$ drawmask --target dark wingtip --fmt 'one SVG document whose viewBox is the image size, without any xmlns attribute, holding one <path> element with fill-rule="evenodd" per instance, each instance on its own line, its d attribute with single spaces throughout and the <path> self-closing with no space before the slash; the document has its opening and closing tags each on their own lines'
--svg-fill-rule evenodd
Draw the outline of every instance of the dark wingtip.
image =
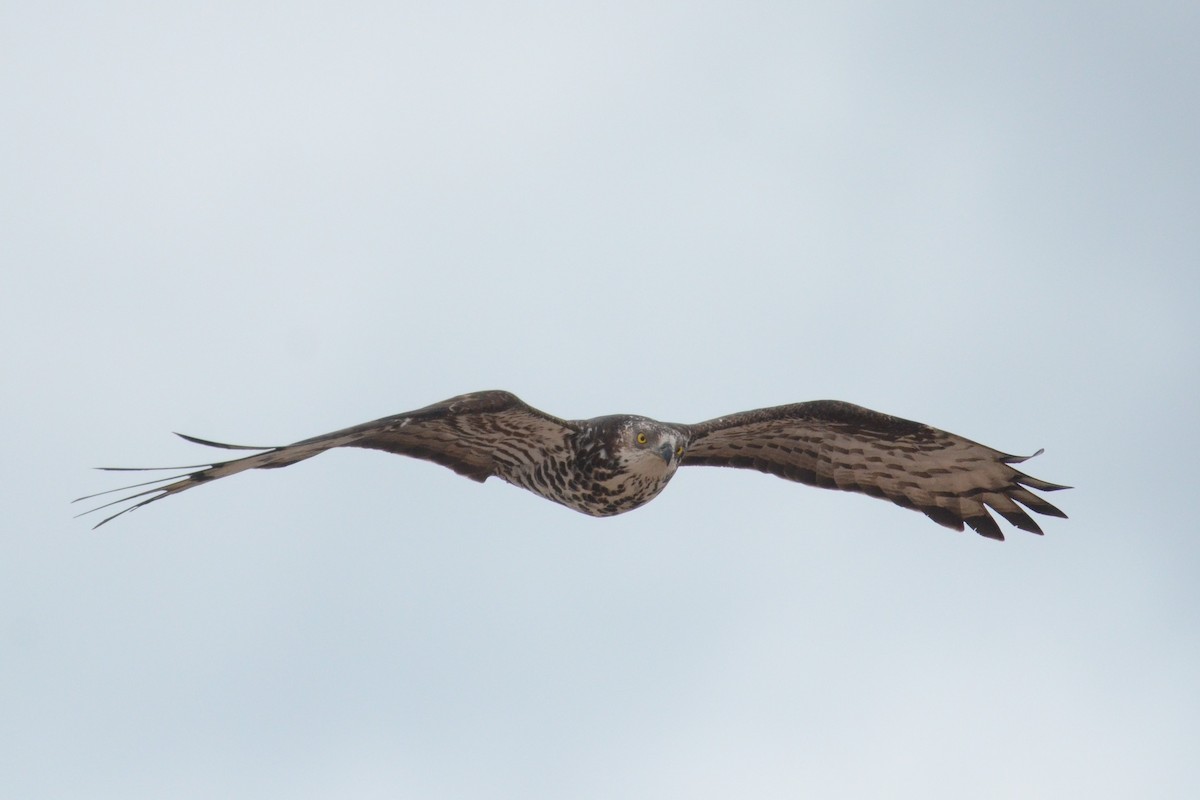
<svg viewBox="0 0 1200 800">
<path fill-rule="evenodd" d="M 165 467 L 143 467 L 139 468 L 127 467 L 94 467 L 93 469 L 104 471 L 165 471 L 180 470 L 203 469 L 213 465 L 209 463 L 207 464 L 184 465 Z"/>
<path fill-rule="evenodd" d="M 957 531 L 964 531 L 964 522 L 959 516 L 945 509 L 935 506 L 919 508 L 926 516 L 941 525 Z"/>
<path fill-rule="evenodd" d="M 205 446 L 222 449 L 233 450 L 267 450 L 274 449 L 276 446 L 248 446 L 217 442 L 177 432 L 172 432 L 177 436 L 187 441 Z"/>
<path fill-rule="evenodd" d="M 76 498 L 70 502 L 74 503 L 113 493 L 122 492 L 127 490 L 155 484 L 164 483 L 188 477 L 187 473 L 182 475 L 173 475 L 155 479 L 130 485 L 126 485 Z M 146 490 L 150 492 L 156 490 Z M 92 513 L 90 511 L 82 513 Z M 101 505 L 99 508 L 106 507 Z M 122 501 L 113 501 L 117 503 Z M 145 494 L 145 492 L 139 494 Z"/>
<path fill-rule="evenodd" d="M 1031 477 L 1020 473 L 1016 480 L 1018 484 L 1041 491 L 1057 491 L 1075 488 L 1071 486 L 1057 484 Z"/>
<path fill-rule="evenodd" d="M 1030 455 L 1024 456 L 1005 454 L 999 459 L 1002 463 L 1011 464 L 1023 463 L 1044 453 L 1044 448 L 1039 448 L 1038 450 Z"/>
<path fill-rule="evenodd" d="M 964 518 L 964 522 L 977 533 L 982 536 L 997 541 L 1004 541 L 1005 537 L 999 526 L 990 515 L 985 512 L 981 515 L 973 516 Z"/>
</svg>

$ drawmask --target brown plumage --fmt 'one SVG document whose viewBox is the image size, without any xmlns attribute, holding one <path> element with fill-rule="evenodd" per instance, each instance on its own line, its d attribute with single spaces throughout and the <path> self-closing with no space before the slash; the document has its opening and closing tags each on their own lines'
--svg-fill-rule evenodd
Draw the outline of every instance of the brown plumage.
<svg viewBox="0 0 1200 800">
<path fill-rule="evenodd" d="M 965 524 L 987 538 L 1004 539 L 988 508 L 1021 530 L 1043 533 L 1026 511 L 1065 518 L 1064 513 L 1028 489 L 1051 491 L 1069 488 L 1030 477 L 1010 466 L 1025 460 L 929 426 L 838 401 L 815 401 L 742 412 L 693 425 L 666 423 L 627 414 L 568 422 L 535 409 L 507 391 L 490 391 L 459 396 L 437 404 L 278 447 L 250 447 L 218 443 L 179 434 L 190 441 L 217 448 L 261 451 L 243 458 L 184 468 L 195 471 L 122 488 L 153 487 L 93 509 L 144 498 L 98 523 L 97 527 L 128 511 L 207 482 L 249 469 L 284 467 L 336 447 L 369 448 L 429 460 L 479 482 L 494 476 L 591 516 L 611 516 L 643 505 L 663 490 L 679 466 L 703 465 L 748 468 L 818 487 L 860 492 L 920 511 L 939 523 L 961 531 Z"/>
</svg>

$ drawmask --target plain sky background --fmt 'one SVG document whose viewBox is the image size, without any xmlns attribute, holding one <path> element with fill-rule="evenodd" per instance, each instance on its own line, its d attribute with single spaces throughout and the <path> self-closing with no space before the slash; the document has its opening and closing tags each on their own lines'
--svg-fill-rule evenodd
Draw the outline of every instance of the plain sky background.
<svg viewBox="0 0 1200 800">
<path fill-rule="evenodd" d="M 1194 797 L 1200 795 L 1200 561 L 1193 454 L 1200 448 L 1200 4 L 1180 3 L 4 3 L 0 8 L 0 411 L 6 421 L 0 571 L 0 796 L 18 798 L 831 798 Z M 434 465 L 374 452 L 337 451 L 284 470 L 241 475 L 130 514 L 95 533 L 68 500 L 123 483 L 91 466 L 193 464 L 211 455 L 169 433 L 275 445 L 485 388 L 505 388 L 560 417 L 630 412 L 686 423 L 750 408 L 830 396 L 915 418 L 1017 454 L 1047 448 L 1027 471 L 1077 488 L 1051 497 L 1071 515 L 1000 545 L 863 496 L 824 492 L 743 470 L 684 469 L 655 503 L 622 517 L 593 520 L 493 480 L 481 486 Z"/>
</svg>

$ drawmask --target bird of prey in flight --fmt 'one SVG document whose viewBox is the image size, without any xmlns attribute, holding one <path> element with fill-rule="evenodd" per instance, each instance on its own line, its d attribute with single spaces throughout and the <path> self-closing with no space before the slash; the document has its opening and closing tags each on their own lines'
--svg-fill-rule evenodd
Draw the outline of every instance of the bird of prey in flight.
<svg viewBox="0 0 1200 800">
<path fill-rule="evenodd" d="M 458 396 L 429 406 L 281 446 L 257 447 L 225 444 L 178 434 L 189 441 L 221 449 L 261 451 L 241 458 L 172 469 L 193 471 L 80 498 L 84 500 L 112 492 L 153 486 L 83 513 L 143 498 L 98 523 L 96 527 L 151 502 L 245 470 L 288 466 L 335 447 L 370 448 L 432 461 L 479 482 L 493 476 L 590 516 L 612 516 L 640 507 L 660 494 L 680 466 L 720 466 L 752 469 L 813 486 L 862 493 L 922 512 L 939 524 L 961 531 L 966 524 L 984 537 L 1003 541 L 1003 533 L 988 508 L 1017 528 L 1038 534 L 1043 532 L 1024 509 L 1065 519 L 1066 514 L 1028 489 L 1048 491 L 1070 488 L 1031 477 L 1010 466 L 1030 458 L 1009 455 L 943 430 L 839 401 L 821 400 L 741 412 L 695 424 L 666 423 L 635 415 L 604 416 L 585 420 L 564 420 L 535 409 L 507 391 L 488 391 Z"/>
</svg>

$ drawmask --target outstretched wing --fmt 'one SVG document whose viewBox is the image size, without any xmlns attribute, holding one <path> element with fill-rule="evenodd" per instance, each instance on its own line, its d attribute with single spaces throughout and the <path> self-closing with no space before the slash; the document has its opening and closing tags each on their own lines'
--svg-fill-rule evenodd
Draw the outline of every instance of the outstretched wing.
<svg viewBox="0 0 1200 800">
<path fill-rule="evenodd" d="M 686 427 L 692 437 L 681 464 L 750 468 L 813 486 L 865 493 L 926 514 L 936 522 L 961 531 L 965 524 L 984 536 L 1003 541 L 1003 533 L 986 508 L 993 510 L 1021 530 L 1042 534 L 1040 527 L 1017 503 L 1042 514 L 1065 518 L 1064 513 L 1028 489 L 1048 491 L 1070 488 L 1029 477 L 1010 466 L 1029 458 L 1009 455 L 948 432 L 839 401 L 823 400 L 744 412 Z"/>
<path fill-rule="evenodd" d="M 263 451 L 243 458 L 189 467 L 148 469 L 196 470 L 80 498 L 76 502 L 106 494 L 147 486 L 153 487 L 91 509 L 87 513 L 140 498 L 145 498 L 97 523 L 97 528 L 114 518 L 162 498 L 248 469 L 285 467 L 337 447 L 370 448 L 436 462 L 480 483 L 493 475 L 507 475 L 539 464 L 545 453 L 562 450 L 568 437 L 577 430 L 574 424 L 536 410 L 507 391 L 490 391 L 459 396 L 415 411 L 398 414 L 279 447 L 252 447 L 219 443 L 181 434 L 182 438 L 203 445 L 225 449 Z M 143 468 L 102 468 L 123 471 L 139 471 Z"/>
</svg>

